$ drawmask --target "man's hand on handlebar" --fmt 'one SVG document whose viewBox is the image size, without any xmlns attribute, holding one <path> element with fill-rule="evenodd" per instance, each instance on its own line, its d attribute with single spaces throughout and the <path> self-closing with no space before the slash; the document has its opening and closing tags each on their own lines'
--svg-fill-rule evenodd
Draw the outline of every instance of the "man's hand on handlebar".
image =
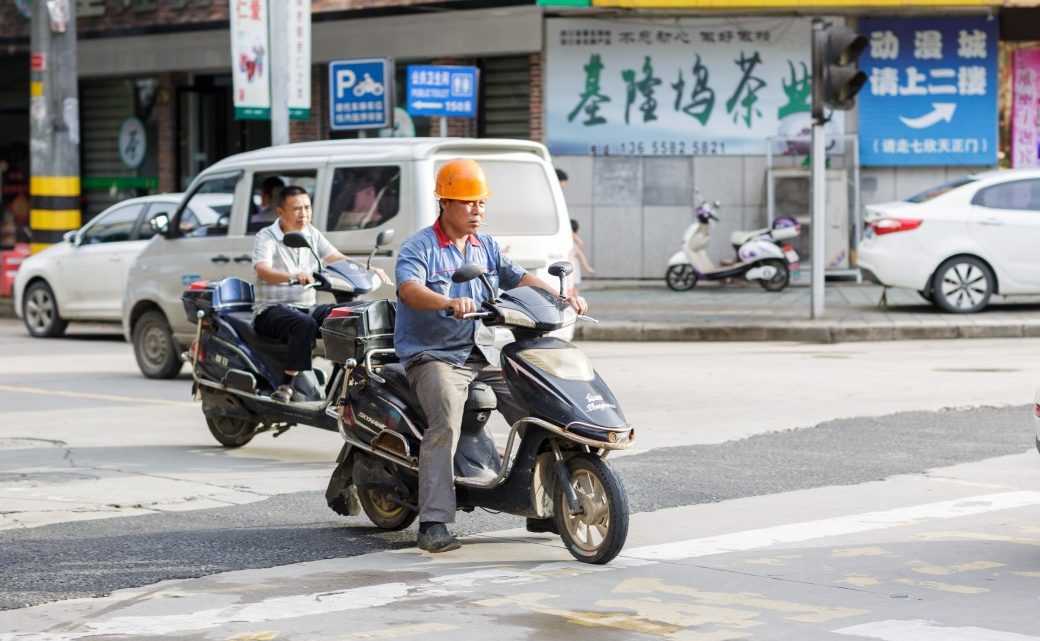
<svg viewBox="0 0 1040 641">
<path fill-rule="evenodd" d="M 450 299 L 448 303 L 445 307 L 445 311 L 451 313 L 454 318 L 461 320 L 464 318 L 464 314 L 471 313 L 478 311 L 478 307 L 476 303 L 473 299 L 465 297 Z"/>
<path fill-rule="evenodd" d="M 585 315 L 588 309 L 587 301 L 583 297 L 574 295 L 575 296 L 567 296 L 565 299 L 576 311 L 580 315 Z"/>
<path fill-rule="evenodd" d="M 303 272 L 295 274 L 291 274 L 287 284 L 292 285 L 307 285 L 315 282 L 313 275 Z"/>
</svg>

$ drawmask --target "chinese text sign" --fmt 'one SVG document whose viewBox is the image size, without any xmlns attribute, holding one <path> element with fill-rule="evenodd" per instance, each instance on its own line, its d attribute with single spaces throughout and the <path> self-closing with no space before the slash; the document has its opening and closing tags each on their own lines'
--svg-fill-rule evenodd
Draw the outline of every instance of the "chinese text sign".
<svg viewBox="0 0 1040 641">
<path fill-rule="evenodd" d="M 868 81 L 858 96 L 859 130 L 862 164 L 880 166 L 925 165 L 987 165 L 997 163 L 998 34 L 996 21 L 983 18 L 893 19 L 864 19 L 859 21 L 859 31 L 868 38 L 869 44 L 860 61 L 860 67 L 867 75 Z"/>
<path fill-rule="evenodd" d="M 643 20 L 547 19 L 546 123 L 548 146 L 553 153 L 574 155 L 621 154 L 648 155 L 765 154 L 768 136 L 803 136 L 810 132 L 810 21 L 806 19 L 772 18 Z"/>
<path fill-rule="evenodd" d="M 268 119 L 270 115 L 269 54 L 267 3 L 259 0 L 230 0 L 230 29 L 235 117 L 241 119 Z"/>
<path fill-rule="evenodd" d="M 409 65 L 407 69 L 406 98 L 406 107 L 409 114 L 418 116 L 441 117 L 476 117 L 479 75 L 477 67 L 445 66 L 431 66 Z"/>
<path fill-rule="evenodd" d="M 1013 61 L 1011 141 L 1011 167 L 1040 167 L 1040 135 L 1038 129 L 1040 90 L 1040 50 L 1020 50 L 1014 52 Z"/>
</svg>

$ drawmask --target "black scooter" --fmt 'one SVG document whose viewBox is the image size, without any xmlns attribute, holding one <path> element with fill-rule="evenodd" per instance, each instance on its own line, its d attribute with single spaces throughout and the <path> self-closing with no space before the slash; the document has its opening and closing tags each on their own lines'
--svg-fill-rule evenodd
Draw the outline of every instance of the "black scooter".
<svg viewBox="0 0 1040 641">
<path fill-rule="evenodd" d="M 286 358 L 286 345 L 278 340 L 258 335 L 252 326 L 253 285 L 239 278 L 227 278 L 222 280 L 193 282 L 181 297 L 188 319 L 196 323 L 196 334 L 190 349 L 181 356 L 192 364 L 193 394 L 199 395 L 210 432 L 225 447 L 241 447 L 261 432 L 273 431 L 276 437 L 298 423 L 333 431 L 340 429 L 334 404 L 345 374 L 342 364 L 335 364 L 328 379 L 319 368 L 295 376 L 293 397 L 290 403 L 274 402 L 269 396 L 280 382 Z M 307 287 L 331 293 L 337 305 L 329 317 L 361 316 L 373 320 L 361 340 L 367 345 L 381 347 L 392 345 L 394 307 L 385 300 L 355 301 L 358 296 L 371 292 L 379 285 L 378 278 L 371 270 L 371 261 L 378 247 L 389 243 L 393 237 L 392 229 L 380 232 L 365 269 L 350 261 L 339 261 L 314 274 L 315 282 Z M 286 233 L 283 242 L 290 247 L 313 251 L 301 233 Z"/>
<path fill-rule="evenodd" d="M 596 374 L 589 359 L 572 344 L 545 334 L 577 322 L 577 314 L 568 303 L 541 288 L 519 287 L 496 296 L 480 267 L 472 263 L 458 270 L 452 278 L 457 283 L 480 278 L 490 295 L 482 310 L 466 316 L 481 319 L 487 325 L 509 327 L 516 339 L 502 349 L 501 364 L 504 377 L 518 402 L 526 408 L 528 415 L 511 426 L 503 454 L 499 452 L 485 424 L 497 400 L 489 387 L 477 381 L 469 388 L 458 449 L 454 459 L 457 508 L 466 512 L 480 507 L 538 519 L 551 519 L 571 554 L 580 561 L 603 565 L 620 553 L 628 532 L 627 496 L 619 479 L 604 459 L 610 451 L 628 448 L 635 434 L 604 381 Z M 362 509 L 376 526 L 392 531 L 408 527 L 417 517 L 418 462 L 426 418 L 391 347 L 378 348 L 369 343 L 338 355 L 347 373 L 338 405 L 339 427 L 345 441 L 325 496 L 331 509 L 343 515 L 357 515 Z M 329 351 L 329 337 L 341 332 L 348 319 L 329 319 L 321 328 Z M 548 270 L 561 281 L 574 267 L 562 261 Z M 356 334 L 362 323 L 349 324 Z"/>
</svg>

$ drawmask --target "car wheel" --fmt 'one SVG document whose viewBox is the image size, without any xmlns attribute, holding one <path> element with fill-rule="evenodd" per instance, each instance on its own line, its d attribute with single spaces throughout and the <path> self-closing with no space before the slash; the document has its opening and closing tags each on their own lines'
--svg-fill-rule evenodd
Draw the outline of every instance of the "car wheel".
<svg viewBox="0 0 1040 641">
<path fill-rule="evenodd" d="M 69 323 L 60 317 L 56 300 L 52 290 L 45 281 L 36 281 L 26 289 L 23 299 L 23 320 L 31 336 L 52 338 L 62 336 Z"/>
<path fill-rule="evenodd" d="M 182 365 L 168 322 L 162 313 L 154 310 L 143 314 L 134 325 L 132 333 L 132 341 L 136 360 L 142 373 L 148 378 L 165 379 L 173 378 L 180 372 Z"/>
<path fill-rule="evenodd" d="M 986 307 L 995 288 L 995 278 L 990 268 L 977 258 L 969 256 L 960 256 L 949 259 L 940 265 L 933 277 L 932 294 L 933 302 L 944 311 L 952 313 L 975 313 Z"/>
</svg>

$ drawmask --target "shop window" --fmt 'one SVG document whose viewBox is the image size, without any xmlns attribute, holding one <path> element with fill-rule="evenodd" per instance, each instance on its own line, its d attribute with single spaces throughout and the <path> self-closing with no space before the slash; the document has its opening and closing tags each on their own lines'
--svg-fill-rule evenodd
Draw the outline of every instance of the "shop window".
<svg viewBox="0 0 1040 641">
<path fill-rule="evenodd" d="M 316 170 L 303 172 L 297 171 L 280 172 L 276 171 L 258 172 L 253 174 L 247 234 L 254 235 L 261 229 L 273 223 L 277 218 L 276 204 L 278 196 L 285 187 L 292 186 L 298 186 L 306 190 L 313 203 L 316 183 Z"/>
<path fill-rule="evenodd" d="M 335 170 L 326 227 L 326 231 L 345 231 L 374 228 L 382 225 L 398 214 L 400 203 L 400 168 L 396 166 L 368 166 L 364 167 L 346 167 Z"/>
<path fill-rule="evenodd" d="M 129 241 L 139 215 L 143 209 L 143 205 L 135 204 L 122 207 L 98 217 L 83 233 L 80 240 L 80 244 L 85 245 Z"/>
</svg>

